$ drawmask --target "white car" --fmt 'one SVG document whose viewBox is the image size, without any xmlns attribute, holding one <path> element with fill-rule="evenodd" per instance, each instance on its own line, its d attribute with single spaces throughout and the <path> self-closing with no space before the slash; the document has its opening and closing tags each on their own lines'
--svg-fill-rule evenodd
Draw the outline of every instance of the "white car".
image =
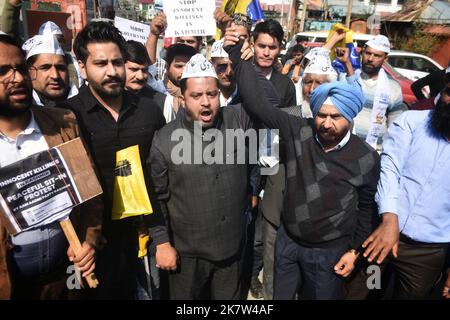
<svg viewBox="0 0 450 320">
<path fill-rule="evenodd" d="M 414 81 L 426 76 L 430 73 L 436 71 L 444 69 L 442 66 L 431 58 L 424 55 L 410 52 L 396 50 L 392 50 L 389 55 L 388 62 L 400 73 L 404 76 Z"/>
</svg>

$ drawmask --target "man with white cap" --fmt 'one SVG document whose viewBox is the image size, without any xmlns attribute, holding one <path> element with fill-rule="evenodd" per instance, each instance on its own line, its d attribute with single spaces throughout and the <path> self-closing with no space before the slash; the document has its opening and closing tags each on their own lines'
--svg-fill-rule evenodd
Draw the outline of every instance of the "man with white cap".
<svg viewBox="0 0 450 320">
<path fill-rule="evenodd" d="M 78 90 L 76 86 L 70 83 L 69 74 L 66 57 L 56 38 L 51 34 L 45 35 L 37 35 L 29 39 L 22 45 L 22 49 L 26 51 L 26 57 L 29 68 L 30 75 L 32 76 L 33 92 L 33 99 L 36 104 L 42 106 L 52 107 L 78 94 Z"/>
<path fill-rule="evenodd" d="M 100 243 L 102 200 L 97 197 L 73 209 L 71 215 L 75 228 L 82 241 L 82 252 L 75 257 L 58 222 L 27 230 L 13 236 L 8 233 L 4 224 L 0 220 L 0 299 L 61 299 L 74 298 L 82 292 L 78 290 L 68 290 L 67 283 L 69 259 L 77 264 L 84 275 L 88 275 L 95 269 L 96 251 Z M 29 73 L 24 54 L 19 45 L 14 39 L 6 35 L 0 35 L 0 164 L 2 168 L 37 153 L 79 137 L 79 127 L 74 114 L 64 109 L 38 107 L 32 106 L 32 77 Z"/>
<path fill-rule="evenodd" d="M 304 119 L 287 114 L 267 101 L 266 93 L 271 88 L 263 82 L 249 80 L 264 76 L 257 74 L 251 63 L 240 59 L 240 46 L 232 46 L 238 42 L 238 38 L 226 34 L 225 47 L 233 63 L 236 77 L 245 109 L 270 128 L 279 129 L 281 138 L 285 141 L 286 155 L 286 187 L 282 217 L 282 224 L 278 230 L 275 253 L 274 299 L 294 299 L 299 289 L 302 296 L 311 299 L 337 299 L 341 298 L 342 278 L 350 274 L 354 266 L 360 244 L 365 240 L 372 230 L 371 221 L 376 209 L 374 197 L 379 176 L 379 155 L 359 138 L 351 133 L 350 129 L 352 120 L 363 107 L 364 98 L 359 88 L 339 82 L 327 83 L 317 87 L 311 97 L 311 107 L 314 119 Z"/>
<path fill-rule="evenodd" d="M 182 94 L 182 108 L 175 120 L 169 123 L 156 133 L 147 163 L 150 168 L 159 206 L 166 214 L 172 237 L 171 242 L 178 252 L 179 260 L 171 254 L 157 257 L 157 263 L 161 269 L 178 269 L 169 275 L 170 295 L 171 299 L 219 299 L 228 300 L 241 298 L 241 274 L 245 241 L 246 218 L 245 213 L 248 206 L 248 164 L 239 164 L 236 158 L 239 148 L 238 144 L 233 143 L 233 150 L 226 150 L 227 160 L 211 161 L 211 157 L 220 156 L 223 146 L 228 145 L 226 130 L 233 129 L 241 129 L 246 130 L 250 128 L 249 118 L 241 106 L 237 105 L 220 108 L 218 82 L 218 78 L 213 66 L 201 54 L 196 54 L 187 63 L 180 82 Z M 180 155 L 180 145 L 183 150 Z"/>
<path fill-rule="evenodd" d="M 74 55 L 70 52 L 72 47 L 65 42 L 64 34 L 57 24 L 51 21 L 47 21 L 40 26 L 38 34 L 41 35 L 52 35 L 56 37 L 61 47 L 64 50 L 68 66 L 69 73 L 72 83 L 76 85 L 76 87 L 80 87 L 84 82 L 84 81 L 81 75 L 79 66 L 77 60 Z"/>
<path fill-rule="evenodd" d="M 403 111 L 405 107 L 403 101 L 402 92 L 399 83 L 386 73 L 382 67 L 383 63 L 387 61 L 390 50 L 390 43 L 387 37 L 383 35 L 377 35 L 366 43 L 362 52 L 362 71 L 358 70 L 354 72 L 348 57 L 348 50 L 341 54 L 338 53 L 337 57 L 344 65 L 347 75 L 347 81 L 351 84 L 360 85 L 366 99 L 363 109 L 354 120 L 354 133 L 363 139 L 375 149 L 380 152 L 382 151 L 382 138 L 388 127 Z"/>
</svg>

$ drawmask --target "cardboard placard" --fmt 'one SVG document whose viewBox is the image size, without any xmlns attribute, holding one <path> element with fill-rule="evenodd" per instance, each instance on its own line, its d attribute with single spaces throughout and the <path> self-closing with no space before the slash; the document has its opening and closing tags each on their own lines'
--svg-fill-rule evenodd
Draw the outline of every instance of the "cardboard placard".
<svg viewBox="0 0 450 320">
<path fill-rule="evenodd" d="M 149 25 L 137 22 L 116 16 L 114 20 L 115 25 L 121 32 L 123 36 L 127 41 L 132 40 L 140 42 L 145 45 L 150 31 Z"/>
<path fill-rule="evenodd" d="M 216 23 L 214 18 L 215 2 L 213 1 L 191 0 L 173 0 L 169 1 L 164 1 L 164 12 L 167 17 L 167 22 L 168 26 L 165 32 L 165 37 L 201 36 L 212 36 L 216 34 Z"/>
<path fill-rule="evenodd" d="M 0 169 L 0 216 L 9 233 L 13 235 L 31 228 L 46 225 L 54 221 L 62 220 L 68 217 L 72 208 L 102 193 L 100 185 L 87 153 L 80 139 L 80 137 L 43 152 L 34 154 L 22 160 L 9 165 Z"/>
</svg>

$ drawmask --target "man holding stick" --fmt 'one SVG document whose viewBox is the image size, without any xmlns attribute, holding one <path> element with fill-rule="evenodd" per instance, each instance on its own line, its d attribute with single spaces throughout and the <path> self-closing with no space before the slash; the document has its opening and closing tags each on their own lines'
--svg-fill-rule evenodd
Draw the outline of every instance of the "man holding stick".
<svg viewBox="0 0 450 320">
<path fill-rule="evenodd" d="M 96 198 L 73 210 L 70 216 L 82 241 L 81 250 L 77 250 L 77 256 L 69 246 L 62 230 L 57 222 L 23 232 L 11 237 L 7 232 L 4 225 L 0 221 L 0 299 L 56 299 L 73 298 L 75 291 L 67 292 L 66 282 L 68 261 L 67 257 L 77 265 L 84 277 L 91 275 L 95 268 L 95 252 L 100 238 L 102 203 Z M 0 35 L 0 168 L 78 137 L 79 131 L 75 116 L 70 111 L 53 109 L 32 107 L 31 80 L 23 53 L 15 40 L 6 35 Z"/>
</svg>

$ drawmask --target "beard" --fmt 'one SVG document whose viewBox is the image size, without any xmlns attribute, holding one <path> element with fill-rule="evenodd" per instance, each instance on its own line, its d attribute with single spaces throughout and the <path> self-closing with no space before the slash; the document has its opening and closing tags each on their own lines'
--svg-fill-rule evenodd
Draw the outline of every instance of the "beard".
<svg viewBox="0 0 450 320">
<path fill-rule="evenodd" d="M 26 98 L 18 102 L 12 102 L 10 99 L 9 94 L 4 98 L 6 99 L 0 101 L 0 116 L 8 118 L 14 118 L 19 117 L 24 114 L 28 112 L 31 106 L 32 102 L 31 88 L 14 88 L 10 93 L 12 93 L 16 90 L 20 90 L 27 94 Z"/>
<path fill-rule="evenodd" d="M 439 136 L 443 136 L 450 139 L 450 103 L 444 103 L 441 96 L 436 105 L 435 108 L 432 112 L 429 125 L 431 130 L 434 134 Z"/>
<path fill-rule="evenodd" d="M 16 118 L 21 116 L 29 111 L 31 104 L 32 103 L 27 103 L 26 105 L 22 105 L 18 107 L 16 106 L 12 106 L 11 104 L 1 103 L 0 104 L 0 116 L 7 118 Z"/>
<path fill-rule="evenodd" d="M 113 78 L 112 78 L 102 81 L 101 83 L 97 83 L 91 82 L 89 83 L 98 95 L 105 99 L 113 98 L 117 98 L 118 97 L 123 93 L 124 83 L 124 79 L 117 77 Z M 120 83 L 120 86 L 114 87 L 116 88 L 107 88 L 104 86 L 110 83 L 115 83 L 113 82 Z"/>
<path fill-rule="evenodd" d="M 381 65 L 377 67 L 373 66 L 375 65 L 364 63 L 362 65 L 362 69 L 366 74 L 370 75 L 377 74 L 379 72 L 382 67 Z"/>
</svg>

